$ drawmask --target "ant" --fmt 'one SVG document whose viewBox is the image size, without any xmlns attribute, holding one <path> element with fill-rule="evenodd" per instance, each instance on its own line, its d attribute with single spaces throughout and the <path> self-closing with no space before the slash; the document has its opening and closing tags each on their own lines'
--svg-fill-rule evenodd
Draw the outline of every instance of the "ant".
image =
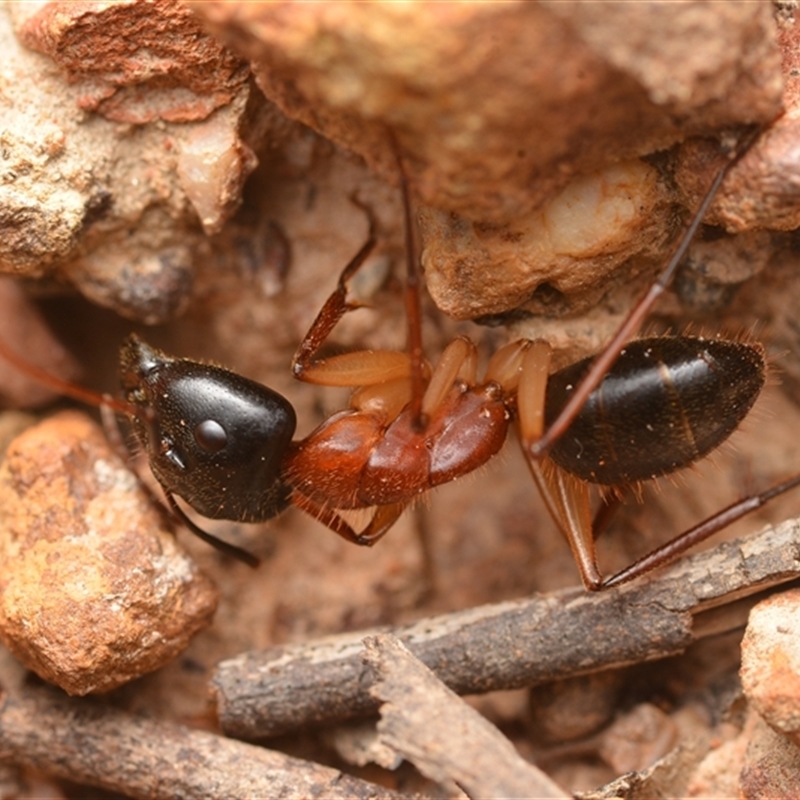
<svg viewBox="0 0 800 800">
<path fill-rule="evenodd" d="M 296 418 L 290 402 L 274 391 L 220 367 L 165 355 L 132 335 L 123 344 L 120 357 L 123 398 L 101 396 L 48 375 L 20 359 L 0 341 L 0 354 L 30 375 L 60 392 L 104 408 L 104 417 L 126 416 L 172 511 L 200 538 L 254 567 L 254 556 L 201 530 L 176 503 L 176 494 L 204 517 L 258 522 L 273 518 L 292 504 L 313 516 L 342 537 L 358 545 L 374 545 L 418 495 L 480 467 L 502 448 L 512 424 L 517 424 L 526 461 L 551 514 L 569 542 L 584 585 L 591 591 L 617 585 L 658 567 L 770 499 L 800 483 L 800 476 L 732 505 L 609 578 L 603 578 L 596 565 L 594 539 L 601 520 L 591 521 L 588 483 L 621 488 L 686 467 L 718 447 L 746 416 L 765 382 L 764 349 L 757 344 L 682 336 L 632 339 L 654 302 L 666 289 L 726 174 L 751 146 L 755 134 L 738 146 L 717 174 L 671 259 L 601 353 L 550 374 L 551 347 L 544 341 L 521 340 L 507 345 L 494 354 L 479 382 L 476 346 L 463 336 L 452 342 L 432 369 L 422 356 L 419 274 L 408 184 L 398 155 L 404 215 L 407 273 L 405 298 L 409 351 L 359 351 L 322 359 L 317 354 L 340 319 L 359 305 L 348 299 L 348 284 L 377 243 L 370 212 L 370 237 L 347 266 L 294 356 L 292 368 L 297 379 L 321 385 L 355 388 L 348 408 L 332 415 L 303 440 L 293 440 Z M 357 508 L 375 508 L 366 526 L 358 532 L 337 512 Z"/>
</svg>

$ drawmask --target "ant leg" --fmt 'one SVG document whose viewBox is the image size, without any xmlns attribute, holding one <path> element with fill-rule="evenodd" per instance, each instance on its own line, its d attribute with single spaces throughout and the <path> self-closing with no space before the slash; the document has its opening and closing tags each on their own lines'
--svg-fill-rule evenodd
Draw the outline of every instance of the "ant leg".
<svg viewBox="0 0 800 800">
<path fill-rule="evenodd" d="M 394 495 L 384 503 L 380 498 L 388 475 L 390 481 L 403 480 L 405 469 L 415 470 L 420 461 L 416 457 L 416 448 L 423 438 L 408 431 L 412 421 L 405 414 L 391 431 L 390 446 L 385 446 L 385 433 L 408 405 L 411 389 L 408 378 L 359 388 L 351 398 L 350 409 L 332 417 L 307 439 L 293 444 L 284 462 L 286 482 L 294 488 L 291 503 L 315 517 L 340 536 L 356 544 L 372 545 L 390 528 L 416 493 Z M 461 382 L 474 385 L 477 368 L 477 356 L 474 344 L 461 337 L 449 345 L 433 372 L 423 402 L 427 413 L 434 415 L 447 405 L 446 399 Z M 357 533 L 334 508 L 374 507 L 373 518 L 365 528 Z M 438 473 L 434 470 L 427 474 L 427 480 L 436 485 L 447 465 L 438 462 Z M 342 503 L 327 502 L 332 486 L 334 495 Z M 369 472 L 361 486 L 361 472 L 369 465 Z M 384 444 L 376 461 L 376 444 Z M 506 417 L 502 408 L 503 434 L 504 440 Z"/>
<path fill-rule="evenodd" d="M 293 373 L 298 379 L 307 380 L 306 374 L 313 364 L 313 358 L 343 315 L 359 306 L 347 300 L 347 285 L 349 280 L 361 267 L 376 245 L 375 222 L 370 210 L 366 209 L 369 222 L 368 239 L 341 272 L 336 288 L 323 306 L 296 352 L 292 364 Z"/>
<path fill-rule="evenodd" d="M 357 303 L 348 300 L 347 283 L 362 266 L 376 244 L 375 219 L 367 205 L 357 203 L 367 214 L 369 221 L 369 238 L 341 273 L 337 286 L 320 311 L 295 354 L 292 364 L 292 370 L 295 377 L 306 382 L 329 386 L 353 387 L 380 384 L 402 378 L 410 378 L 411 388 L 412 418 L 417 429 L 424 427 L 422 400 L 429 368 L 424 360 L 422 346 L 419 278 L 416 240 L 411 215 L 411 206 L 408 185 L 400 156 L 396 154 L 402 194 L 407 262 L 405 300 L 408 329 L 408 341 L 407 352 L 391 351 L 362 351 L 320 359 L 315 357 L 335 326 L 345 314 L 359 307 Z"/>
<path fill-rule="evenodd" d="M 300 380 L 318 385 L 351 387 L 372 384 L 409 376 L 409 359 L 405 353 L 390 351 L 362 351 L 335 356 L 325 359 L 315 359 L 316 355 L 336 325 L 346 313 L 358 308 L 359 304 L 348 300 L 348 282 L 363 265 L 376 243 L 374 218 L 367 207 L 361 206 L 369 216 L 369 238 L 341 273 L 336 288 L 323 306 L 296 352 L 292 364 L 293 375 Z"/>
<path fill-rule="evenodd" d="M 409 503 L 403 503 L 391 504 L 377 507 L 373 516 L 366 528 L 364 528 L 358 536 L 358 544 L 372 546 L 383 537 L 394 524 L 400 516 Z"/>
<path fill-rule="evenodd" d="M 597 567 L 587 484 L 566 473 L 549 460 L 537 460 L 530 455 L 530 444 L 541 436 L 544 426 L 545 395 L 552 352 L 550 345 L 545 341 L 520 342 L 521 362 L 504 354 L 505 367 L 517 375 L 517 407 L 522 448 L 527 464 L 554 521 L 567 539 L 585 587 L 590 590 L 601 588 L 602 578 Z"/>
<path fill-rule="evenodd" d="M 446 347 L 437 363 L 421 398 L 420 411 L 423 419 L 428 419 L 433 412 L 441 405 L 457 379 L 463 380 L 467 385 L 472 386 L 476 383 L 477 369 L 477 351 L 475 345 L 467 338 L 462 336 L 457 338 Z M 413 384 L 411 390 L 413 398 Z"/>
<path fill-rule="evenodd" d="M 102 425 L 107 439 L 115 453 L 126 463 L 131 463 L 131 452 L 126 443 L 119 424 L 116 411 L 106 403 L 100 404 L 100 416 Z"/>
<path fill-rule="evenodd" d="M 603 579 L 596 564 L 596 555 L 590 510 L 588 484 L 567 473 L 548 460 L 538 461 L 531 458 L 526 458 L 531 473 L 554 521 L 567 539 L 584 586 L 589 590 L 597 590 L 603 587 Z"/>
<path fill-rule="evenodd" d="M 179 506 L 171 493 L 165 490 L 164 494 L 170 509 L 177 518 L 193 533 L 205 542 L 221 552 L 254 568 L 258 567 L 260 563 L 259 559 L 247 551 L 210 534 L 195 524 Z"/>
<path fill-rule="evenodd" d="M 377 507 L 370 522 L 361 532 L 357 532 L 337 513 L 316 503 L 301 493 L 295 492 L 292 497 L 292 504 L 301 509 L 346 540 L 354 544 L 365 546 L 372 546 L 391 528 L 406 507 L 407 503 L 398 503 Z"/>
<path fill-rule="evenodd" d="M 113 450 L 117 455 L 137 477 L 140 487 L 145 491 L 154 504 L 164 515 L 168 519 L 174 522 L 165 497 L 165 492 L 152 473 L 147 471 L 137 454 L 130 448 L 121 429 L 116 411 L 109 405 L 105 403 L 100 406 L 100 418 L 107 439 Z"/>
<path fill-rule="evenodd" d="M 293 364 L 294 376 L 305 382 L 325 386 L 352 387 L 372 385 L 409 377 L 409 359 L 405 353 L 398 351 L 356 351 L 310 362 L 299 371 Z"/>
<path fill-rule="evenodd" d="M 410 365 L 411 395 L 411 415 L 413 428 L 419 432 L 425 427 L 426 419 L 423 401 L 425 363 L 422 344 L 422 318 L 420 294 L 419 251 L 415 226 L 413 226 L 409 185 L 398 146 L 392 137 L 398 169 L 404 213 L 404 227 L 406 262 L 405 302 L 407 325 L 407 348 Z"/>
<path fill-rule="evenodd" d="M 597 356 L 592 365 L 547 431 L 527 446 L 532 459 L 540 459 L 566 430 L 585 404 L 588 397 L 600 383 L 626 344 L 638 331 L 654 303 L 668 287 L 694 236 L 723 181 L 733 166 L 746 154 L 763 130 L 759 128 L 739 142 L 726 163 L 717 173 L 688 227 L 667 264 L 657 278 L 633 308 L 612 339 Z"/>
<path fill-rule="evenodd" d="M 711 536 L 772 499 L 800 485 L 800 475 L 797 475 L 757 495 L 748 497 L 729 506 L 641 558 L 629 566 L 602 582 L 602 588 L 609 588 L 629 581 L 656 568 L 669 563 L 692 547 L 704 541 Z"/>
<path fill-rule="evenodd" d="M 432 373 L 426 362 L 423 378 L 428 381 L 422 400 L 422 413 L 426 418 L 439 407 L 457 380 L 461 380 L 469 386 L 475 385 L 477 373 L 477 351 L 474 344 L 466 337 L 457 337 L 443 352 Z M 366 384 L 357 389 L 350 398 L 349 407 L 372 414 L 387 421 L 395 419 L 404 407 L 411 402 L 414 391 L 408 376 L 375 384 Z"/>
</svg>

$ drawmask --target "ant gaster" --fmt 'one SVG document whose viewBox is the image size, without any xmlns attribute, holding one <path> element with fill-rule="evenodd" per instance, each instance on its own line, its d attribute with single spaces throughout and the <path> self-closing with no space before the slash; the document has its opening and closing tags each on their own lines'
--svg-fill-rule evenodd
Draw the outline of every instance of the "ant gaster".
<svg viewBox="0 0 800 800">
<path fill-rule="evenodd" d="M 356 388 L 348 408 L 331 416 L 306 438 L 294 442 L 295 414 L 289 402 L 272 390 L 219 367 L 167 356 L 132 336 L 121 347 L 123 400 L 103 397 L 60 381 L 28 365 L 0 344 L 0 353 L 23 370 L 60 391 L 127 416 L 172 509 L 198 536 L 252 565 L 253 556 L 204 532 L 184 514 L 173 497 L 177 494 L 203 516 L 259 523 L 294 505 L 309 513 L 347 540 L 372 546 L 420 493 L 479 468 L 503 446 L 511 423 L 517 421 L 524 455 L 551 514 L 569 542 L 585 587 L 597 589 L 621 583 L 659 566 L 800 481 L 800 476 L 730 506 L 607 580 L 596 567 L 588 483 L 622 487 L 685 467 L 712 451 L 733 432 L 750 409 L 765 382 L 764 349 L 748 343 L 687 337 L 632 339 L 655 300 L 665 290 L 730 166 L 748 149 L 753 137 L 721 168 L 670 261 L 598 357 L 588 358 L 549 375 L 551 348 L 545 341 L 520 340 L 503 347 L 491 358 L 483 379 L 478 381 L 476 347 L 463 336 L 450 344 L 432 370 L 422 357 L 418 270 L 408 191 L 401 163 L 400 172 L 406 225 L 408 352 L 362 351 L 318 360 L 317 353 L 343 315 L 358 306 L 348 301 L 348 282 L 375 246 L 374 232 L 341 274 L 339 282 L 298 349 L 292 365 L 296 378 L 313 383 Z M 337 511 L 373 507 L 373 515 L 362 531 L 355 531 Z"/>
</svg>

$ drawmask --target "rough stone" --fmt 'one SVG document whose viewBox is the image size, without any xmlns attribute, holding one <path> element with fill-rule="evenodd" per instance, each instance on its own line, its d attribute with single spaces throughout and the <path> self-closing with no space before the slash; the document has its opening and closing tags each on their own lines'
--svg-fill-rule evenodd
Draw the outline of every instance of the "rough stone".
<svg viewBox="0 0 800 800">
<path fill-rule="evenodd" d="M 612 768 L 618 774 L 645 769 L 664 756 L 678 744 L 679 734 L 676 724 L 668 715 L 650 703 L 642 703 L 633 708 L 630 712 L 620 717 L 604 732 L 599 754 Z"/>
<path fill-rule="evenodd" d="M 573 741 L 590 736 L 608 724 L 614 716 L 625 679 L 625 673 L 621 670 L 596 673 L 541 685 L 530 689 L 531 736 L 538 742 L 547 743 Z"/>
<path fill-rule="evenodd" d="M 560 314 L 584 310 L 597 302 L 614 271 L 635 256 L 642 260 L 658 258 L 669 235 L 669 199 L 655 169 L 636 159 L 575 180 L 546 205 L 511 223 L 496 225 L 478 224 L 442 211 L 426 209 L 419 214 L 425 245 L 422 256 L 429 290 L 440 308 L 454 318 L 465 319 L 530 309 Z"/>
<path fill-rule="evenodd" d="M 184 122 L 206 119 L 215 109 L 228 105 L 247 81 L 248 69 L 244 63 L 214 38 L 206 35 L 194 17 L 183 5 L 164 0 L 118 0 L 83 3 L 57 1 L 40 3 L 10 3 L 16 34 L 24 45 L 53 59 L 77 88 L 80 107 L 123 123 L 144 124 L 158 120 Z"/>
<path fill-rule="evenodd" d="M 432 4 L 419 14 L 419 5 L 198 2 L 192 6 L 232 47 L 252 60 L 260 88 L 287 114 L 362 156 L 372 168 L 396 181 L 398 150 L 414 194 L 420 201 L 426 280 L 437 305 L 451 317 L 509 326 L 515 336 L 546 337 L 569 361 L 597 350 L 667 257 L 685 218 L 697 207 L 694 187 L 675 185 L 676 162 L 704 192 L 717 160 L 705 158 L 701 170 L 688 154 L 673 160 L 663 152 L 687 138 L 705 135 L 716 141 L 725 128 L 775 119 L 781 103 L 781 37 L 768 5 L 682 3 L 680 10 L 655 3 L 578 3 Z M 758 202 L 740 178 L 726 204 L 724 222 L 734 228 Z M 755 168 L 748 157 L 740 166 L 740 177 Z"/>
<path fill-rule="evenodd" d="M 171 661 L 187 646 L 193 634 L 210 623 L 217 603 L 217 590 L 178 547 L 161 514 L 134 476 L 110 449 L 100 429 L 81 413 L 64 412 L 22 433 L 9 445 L 0 472 L 0 638 L 29 669 L 73 695 L 108 691 Z"/>
<path fill-rule="evenodd" d="M 776 41 L 781 53 L 782 101 L 783 111 L 739 165 L 734 168 L 726 182 L 725 190 L 709 211 L 709 221 L 735 232 L 762 229 L 790 231 L 800 227 L 800 160 L 796 143 L 800 134 L 800 22 L 788 5 L 785 13 L 776 12 Z M 696 204 L 718 162 L 711 141 L 690 141 L 680 149 L 675 178 L 687 205 L 691 207 Z"/>
<path fill-rule="evenodd" d="M 760 603 L 751 611 L 746 632 L 742 644 L 742 657 L 741 676 L 744 691 L 753 706 L 774 729 L 787 736 L 800 746 L 800 589 L 778 594 Z"/>
<path fill-rule="evenodd" d="M 745 755 L 744 763 L 739 780 L 739 797 L 743 800 L 795 800 L 800 794 L 800 752 L 792 742 L 771 728 L 763 721 L 759 720 L 754 727 Z"/>
<path fill-rule="evenodd" d="M 402 152 L 409 155 L 406 170 L 425 204 L 491 224 L 524 216 L 577 175 L 595 172 L 627 158 L 662 149 L 694 132 L 771 117 L 777 112 L 780 93 L 779 55 L 769 8 L 755 4 L 711 5 L 695 2 L 681 5 L 606 3 L 561 2 L 465 4 L 408 4 L 325 4 L 198 2 L 192 6 L 218 33 L 254 62 L 260 86 L 287 113 L 358 153 L 383 173 L 397 174 L 389 129 Z"/>
<path fill-rule="evenodd" d="M 0 80 L 0 112 L 4 122 L 0 137 L 4 155 L 0 186 L 0 271 L 33 277 L 54 273 L 74 284 L 83 294 L 123 315 L 149 323 L 163 322 L 184 309 L 191 295 L 197 250 L 238 210 L 244 181 L 258 163 L 253 150 L 267 137 L 269 105 L 252 86 L 247 65 L 199 27 L 196 19 L 182 6 L 166 1 L 126 0 L 120 3 L 10 3 L 0 9 L 0 46 L 4 54 Z"/>
</svg>

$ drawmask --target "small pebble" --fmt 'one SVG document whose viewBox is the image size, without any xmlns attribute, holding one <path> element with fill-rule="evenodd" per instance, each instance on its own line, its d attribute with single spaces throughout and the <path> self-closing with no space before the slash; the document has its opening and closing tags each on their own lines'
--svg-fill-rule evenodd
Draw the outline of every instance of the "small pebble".
<svg viewBox="0 0 800 800">
<path fill-rule="evenodd" d="M 108 691 L 170 662 L 186 647 L 194 633 L 210 624 L 218 599 L 217 589 L 179 548 L 153 501 L 108 444 L 100 428 L 82 413 L 65 411 L 23 432 L 9 446 L 0 469 L 0 638 L 29 669 L 73 695 Z"/>
<path fill-rule="evenodd" d="M 742 644 L 741 678 L 744 692 L 753 706 L 773 729 L 791 738 L 796 744 L 800 744 L 800 590 L 792 590 L 767 598 L 752 609 Z"/>
</svg>

